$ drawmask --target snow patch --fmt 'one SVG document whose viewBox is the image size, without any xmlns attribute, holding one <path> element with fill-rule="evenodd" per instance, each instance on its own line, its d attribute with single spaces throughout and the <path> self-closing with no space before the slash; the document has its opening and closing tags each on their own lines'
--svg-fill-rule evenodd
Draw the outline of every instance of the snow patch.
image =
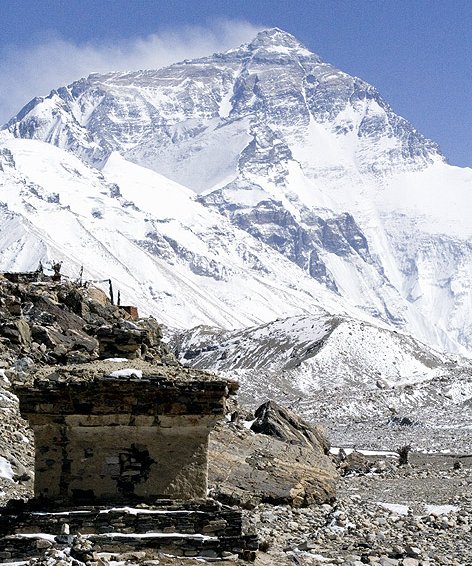
<svg viewBox="0 0 472 566">
<path fill-rule="evenodd" d="M 390 503 L 382 502 L 378 502 L 378 505 L 398 515 L 408 515 L 410 509 L 408 505 Z"/>
<path fill-rule="evenodd" d="M 125 368 L 127 369 L 116 370 L 112 372 L 111 372 L 110 376 L 113 377 L 122 378 L 131 377 L 138 378 L 142 378 L 142 371 L 137 369 L 131 368 Z"/>
<path fill-rule="evenodd" d="M 458 512 L 460 509 L 460 507 L 452 505 L 426 505 L 425 507 L 427 513 L 437 515 L 446 515 L 452 512 Z"/>
<path fill-rule="evenodd" d="M 0 456 L 0 477 L 3 478 L 13 481 L 14 472 L 13 471 L 10 462 L 3 457 Z"/>
</svg>

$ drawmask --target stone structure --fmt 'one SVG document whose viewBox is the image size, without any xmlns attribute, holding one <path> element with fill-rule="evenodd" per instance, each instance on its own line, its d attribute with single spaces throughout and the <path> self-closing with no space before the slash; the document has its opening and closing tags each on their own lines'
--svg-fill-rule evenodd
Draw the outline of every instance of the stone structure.
<svg viewBox="0 0 472 566">
<path fill-rule="evenodd" d="M 157 500 L 150 508 L 142 504 L 137 508 L 124 507 L 118 508 L 91 506 L 72 509 L 65 507 L 56 507 L 53 512 L 44 512 L 38 501 L 33 500 L 27 503 L 16 502 L 0 514 L 0 562 L 5 563 L 37 557 L 46 549 L 53 545 L 58 549 L 70 548 L 71 557 L 89 564 L 97 550 L 112 553 L 119 561 L 120 555 L 135 551 L 144 552 L 147 558 L 157 558 L 161 552 L 175 556 L 209 558 L 220 558 L 229 554 L 238 555 L 247 560 L 253 561 L 258 547 L 258 536 L 253 534 L 242 534 L 242 515 L 240 510 L 224 506 L 212 500 L 181 502 Z M 68 535 L 60 534 L 69 531 Z"/>
<path fill-rule="evenodd" d="M 137 550 L 151 560 L 161 553 L 187 557 L 216 558 L 234 554 L 253 561 L 259 540 L 255 534 L 242 534 L 242 512 L 207 498 L 208 454 L 208 434 L 225 413 L 227 399 L 238 387 L 236 382 L 218 379 L 211 374 L 179 367 L 138 363 L 138 369 L 124 368 L 120 362 L 90 364 L 39 370 L 33 384 L 16 386 L 21 412 L 33 428 L 35 440 L 35 497 L 28 502 L 12 501 L 0 513 L 0 559 L 5 562 L 31 559 L 40 556 L 52 546 L 60 551 L 68 548 L 72 558 L 88 564 L 98 550 L 118 556 Z M 109 371 L 110 366 L 118 366 L 117 371 Z"/>
<path fill-rule="evenodd" d="M 121 309 L 128 313 L 130 315 L 131 319 L 135 321 L 139 319 L 139 317 L 138 310 L 136 306 L 126 305 L 119 305 Z"/>
<path fill-rule="evenodd" d="M 34 387 L 21 387 L 17 389 L 21 414 L 28 420 L 34 431 L 35 441 L 35 497 L 72 502 L 129 502 L 135 500 L 151 501 L 164 497 L 184 500 L 207 497 L 207 466 L 208 436 L 216 421 L 224 415 L 226 399 L 236 384 L 219 380 L 172 380 L 156 376 L 141 378 L 132 375 L 128 377 L 103 377 L 89 381 L 35 381 Z"/>
<path fill-rule="evenodd" d="M 4 371 L 3 383 L 12 384 L 19 399 L 19 409 L 34 431 L 35 457 L 34 497 L 28 501 L 12 500 L 0 510 L 0 563 L 23 561 L 33 558 L 49 561 L 48 550 L 67 551 L 74 560 L 89 563 L 97 552 L 108 552 L 118 557 L 136 549 L 148 559 L 158 559 L 161 552 L 178 556 L 218 558 L 234 553 L 251 560 L 258 546 L 257 536 L 243 533 L 241 511 L 207 499 L 208 437 L 214 426 L 225 415 L 228 396 L 237 391 L 238 383 L 221 379 L 210 373 L 181 366 L 163 341 L 161 328 L 154 319 L 138 319 L 136 308 L 115 306 L 101 290 L 68 282 L 32 281 L 16 273 L 9 279 L 0 275 L 0 368 L 15 366 Z"/>
</svg>

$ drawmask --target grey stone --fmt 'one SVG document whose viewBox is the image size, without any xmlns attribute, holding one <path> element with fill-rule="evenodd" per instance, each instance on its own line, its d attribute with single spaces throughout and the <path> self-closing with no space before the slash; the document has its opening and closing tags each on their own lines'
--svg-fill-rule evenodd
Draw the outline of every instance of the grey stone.
<svg viewBox="0 0 472 566">
<path fill-rule="evenodd" d="M 46 539 L 38 539 L 36 543 L 36 547 L 38 550 L 42 550 L 50 548 L 53 546 L 53 543 L 50 541 Z"/>
</svg>

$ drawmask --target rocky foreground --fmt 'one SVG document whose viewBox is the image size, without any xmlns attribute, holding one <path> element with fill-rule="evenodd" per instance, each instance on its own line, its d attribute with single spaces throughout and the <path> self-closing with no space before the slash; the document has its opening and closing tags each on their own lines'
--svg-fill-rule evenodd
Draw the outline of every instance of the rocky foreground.
<svg viewBox="0 0 472 566">
<path fill-rule="evenodd" d="M 234 404 L 227 419 L 213 432 L 210 444 L 209 482 L 212 496 L 224 503 L 243 507 L 247 532 L 258 532 L 261 545 L 254 562 L 259 565 L 378 564 L 383 566 L 472 565 L 472 454 L 423 454 L 412 451 L 407 465 L 401 465 L 395 452 L 404 438 L 391 441 L 391 453 L 364 455 L 359 452 L 333 454 L 321 429 L 305 422 L 281 406 L 270 401 L 251 414 Z M 30 380 L 33 371 L 60 381 L 64 372 L 75 373 L 78 379 L 90 379 L 95 373 L 133 367 L 136 372 L 158 367 L 169 375 L 195 371 L 180 367 L 162 342 L 158 324 L 152 320 L 133 321 L 123 310 L 111 304 L 103 293 L 69 284 L 57 287 L 48 285 L 24 286 L 0 280 L 0 415 L 0 506 L 6 505 L 9 499 L 31 498 L 34 477 L 32 433 L 19 415 L 13 382 Z M 156 552 L 140 551 L 115 553 L 91 546 L 86 537 L 75 536 L 65 545 L 47 537 L 38 540 L 38 557 L 24 563 L 44 566 L 58 564 L 113 566 L 120 564 L 200 565 L 203 559 L 179 558 Z M 243 564 L 237 556 L 226 556 L 220 564 Z"/>
<path fill-rule="evenodd" d="M 299 564 L 308 566 L 338 564 L 348 566 L 359 566 L 369 564 L 385 566 L 472 565 L 472 501 L 471 478 L 472 457 L 462 458 L 413 454 L 407 466 L 399 467 L 396 459 L 391 457 L 386 459 L 353 457 L 352 461 L 358 465 L 362 462 L 363 471 L 349 471 L 339 481 L 337 499 L 330 504 L 314 505 L 298 508 L 288 505 L 257 504 L 254 508 L 245 510 L 246 529 L 256 531 L 261 539 L 261 548 L 254 563 L 259 566 Z M 78 549 L 58 550 L 50 541 L 42 541 L 43 558 L 31 560 L 28 564 L 46 565 L 61 564 L 108 566 L 122 564 L 198 565 L 203 561 L 142 552 L 131 552 L 119 555 L 98 550 L 91 552 L 88 560 L 84 562 L 73 557 Z M 223 565 L 245 564 L 235 556 L 229 556 L 217 562 Z M 86 548 L 88 541 L 79 537 L 75 542 L 76 547 Z"/>
<path fill-rule="evenodd" d="M 286 462 L 286 474 L 278 458 L 259 455 L 259 465 L 247 453 L 250 442 L 243 451 L 243 439 L 252 439 L 256 447 L 263 436 L 250 430 L 246 421 L 239 424 L 227 422 L 215 432 L 210 470 L 213 496 L 241 504 L 246 508 L 244 512 L 246 532 L 257 532 L 261 546 L 255 561 L 255 565 L 322 565 L 339 564 L 350 566 L 377 564 L 383 566 L 472 565 L 472 456 L 439 455 L 410 453 L 408 465 L 400 466 L 397 453 L 365 455 L 355 451 L 348 455 L 331 456 L 340 474 L 335 498 L 322 504 L 299 500 L 300 492 L 319 493 L 307 480 L 311 477 L 303 460 L 298 468 Z M 42 558 L 31 560 L 28 564 L 46 565 L 59 564 L 110 566 L 120 564 L 198 565 L 202 560 L 177 558 L 160 553 L 132 552 L 117 554 L 90 548 L 86 560 L 77 559 L 87 548 L 87 540 L 76 537 L 70 549 L 58 549 L 52 541 L 41 541 Z M 225 456 L 220 445 L 222 438 L 230 439 L 238 436 L 241 444 L 230 450 L 231 456 Z M 236 464 L 227 482 L 221 482 L 222 460 Z M 293 439 L 265 436 L 296 449 Z M 244 564 L 235 556 L 228 556 L 221 564 Z M 293 482 L 306 486 L 297 493 L 290 482 L 290 468 Z M 13 485 L 21 489 L 24 497 L 26 485 L 17 480 Z M 246 468 L 253 461 L 252 473 Z M 268 502 L 272 497 L 278 504 Z"/>
<path fill-rule="evenodd" d="M 471 470 L 472 458 L 455 460 L 449 457 L 414 455 L 409 466 L 398 468 L 395 463 L 382 472 L 353 473 L 340 481 L 337 500 L 334 504 L 298 509 L 262 506 L 253 511 L 247 519 L 257 528 L 268 547 L 267 557 L 261 557 L 261 564 L 302 564 L 307 565 L 330 564 L 356 565 L 367 564 L 418 566 L 423 565 L 472 565 L 472 507 Z M 462 467 L 454 469 L 454 461 L 462 462 Z"/>
</svg>

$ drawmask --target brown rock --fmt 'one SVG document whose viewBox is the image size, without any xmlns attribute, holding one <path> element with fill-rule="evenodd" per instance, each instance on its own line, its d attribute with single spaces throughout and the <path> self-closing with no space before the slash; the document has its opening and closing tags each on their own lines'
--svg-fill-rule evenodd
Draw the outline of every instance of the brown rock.
<svg viewBox="0 0 472 566">
<path fill-rule="evenodd" d="M 26 320 L 20 317 L 19 319 L 7 322 L 2 325 L 0 331 L 3 336 L 9 339 L 13 343 L 21 345 L 19 346 L 27 347 L 31 342 L 31 333 L 30 328 Z"/>
<path fill-rule="evenodd" d="M 340 466 L 341 471 L 342 475 L 347 475 L 351 473 L 368 473 L 373 465 L 366 456 L 361 453 L 354 450 L 343 460 Z"/>
<path fill-rule="evenodd" d="M 321 449 L 299 444 L 291 444 L 263 434 L 256 434 L 251 431 L 229 424 L 219 426 L 210 436 L 209 457 L 209 483 L 211 487 L 212 496 L 224 502 L 250 507 L 262 502 L 277 504 L 287 504 L 297 507 L 328 502 L 335 498 L 335 489 L 338 476 L 335 468 L 330 460 Z"/>
</svg>

